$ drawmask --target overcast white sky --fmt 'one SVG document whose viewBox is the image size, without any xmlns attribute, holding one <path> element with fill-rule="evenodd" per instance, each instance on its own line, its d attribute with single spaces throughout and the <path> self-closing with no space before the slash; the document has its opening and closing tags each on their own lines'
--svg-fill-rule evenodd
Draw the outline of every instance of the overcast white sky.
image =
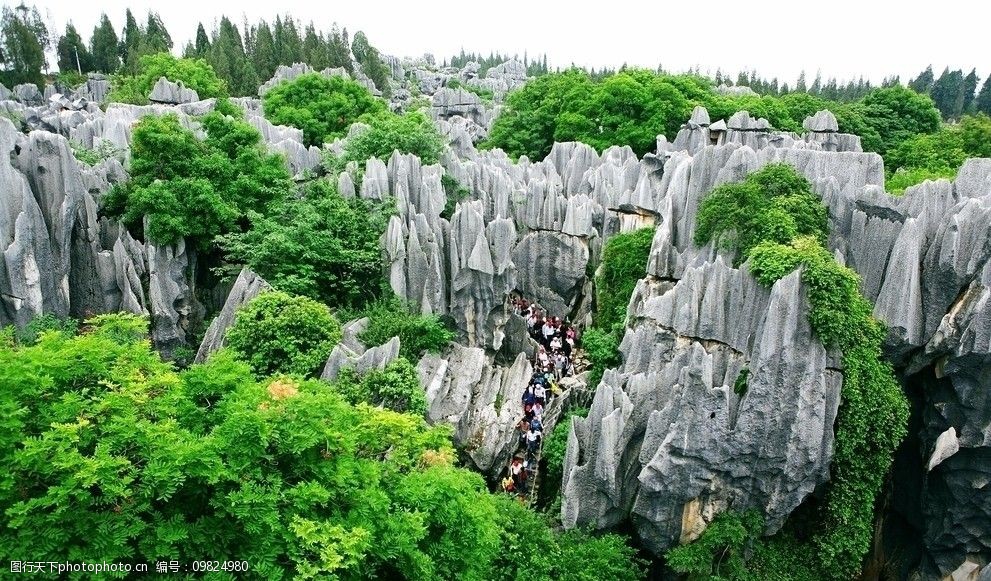
<svg viewBox="0 0 991 581">
<path fill-rule="evenodd" d="M 622 0 L 602 2 L 527 0 L 496 0 L 485 3 L 443 0 L 386 2 L 378 0 L 326 1 L 179 0 L 151 2 L 146 0 L 35 0 L 40 12 L 62 32 L 67 21 L 71 20 L 86 39 L 104 11 L 120 30 L 126 10 L 129 6 L 142 23 L 149 8 L 158 11 L 174 39 L 177 53 L 193 35 L 200 20 L 209 30 L 223 13 L 237 21 L 273 20 L 277 12 L 288 13 L 304 23 L 311 20 L 326 31 L 334 21 L 352 33 L 361 29 L 382 53 L 414 57 L 430 51 L 440 61 L 463 48 L 468 51 L 547 54 L 551 66 L 584 65 L 597 67 L 627 64 L 678 71 L 698 65 L 703 71 L 757 69 L 762 75 L 792 82 L 804 68 L 810 83 L 819 69 L 824 78 L 854 79 L 860 76 L 876 81 L 889 74 L 900 74 L 903 82 L 931 64 L 938 75 L 944 66 L 969 70 L 975 66 L 982 78 L 991 70 L 991 51 L 987 46 L 988 8 L 961 0 L 881 2 L 866 0 L 827 0 L 807 3 L 800 0 L 694 0 L 637 2 Z M 20 0 L 1 0 L 6 5 Z"/>
</svg>

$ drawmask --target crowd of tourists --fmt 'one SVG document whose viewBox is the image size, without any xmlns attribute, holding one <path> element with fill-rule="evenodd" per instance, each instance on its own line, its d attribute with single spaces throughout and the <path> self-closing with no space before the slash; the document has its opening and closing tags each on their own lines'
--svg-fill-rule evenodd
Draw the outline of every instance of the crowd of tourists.
<svg viewBox="0 0 991 581">
<path fill-rule="evenodd" d="M 538 344 L 534 354 L 533 367 L 534 371 L 522 397 L 524 416 L 517 425 L 519 433 L 519 451 L 513 456 L 501 485 L 505 492 L 526 495 L 530 487 L 531 476 L 536 472 L 537 454 L 539 450 L 543 431 L 542 418 L 545 407 L 551 398 L 561 393 L 560 380 L 575 373 L 572 358 L 578 339 L 577 331 L 573 326 L 557 317 L 548 316 L 537 305 L 515 295 L 510 298 L 510 304 L 516 314 L 524 318 L 530 335 Z"/>
</svg>

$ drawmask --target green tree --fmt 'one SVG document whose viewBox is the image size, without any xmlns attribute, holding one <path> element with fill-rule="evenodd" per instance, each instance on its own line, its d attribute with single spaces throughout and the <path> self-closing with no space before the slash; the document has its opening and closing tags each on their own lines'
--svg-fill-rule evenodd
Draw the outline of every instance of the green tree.
<svg viewBox="0 0 991 581">
<path fill-rule="evenodd" d="M 304 57 L 304 61 L 317 71 L 323 70 L 328 67 L 328 51 L 322 34 L 317 32 L 313 23 L 306 25 L 304 39 L 302 45 L 302 50 Z"/>
<path fill-rule="evenodd" d="M 443 350 L 455 337 L 454 333 L 448 329 L 437 315 L 413 314 L 414 305 L 407 305 L 394 296 L 378 300 L 356 313 L 354 317 L 369 317 L 369 325 L 358 338 L 369 346 L 380 346 L 394 337 L 398 337 L 400 341 L 400 355 L 414 362 L 427 352 L 437 353 Z"/>
<path fill-rule="evenodd" d="M 233 95 L 238 96 L 250 95 L 256 93 L 259 82 L 254 68 L 246 55 L 239 31 L 228 18 L 222 17 L 218 29 L 215 33 L 209 52 L 208 60 L 220 78 L 224 80 Z"/>
<path fill-rule="evenodd" d="M 381 295 L 385 282 L 379 239 L 387 226 L 389 208 L 372 206 L 360 198 L 345 198 L 337 193 L 335 187 L 329 181 L 322 180 L 311 183 L 302 199 L 288 199 L 266 212 L 249 213 L 250 228 L 242 233 L 232 233 L 221 241 L 231 261 L 248 265 L 278 289 L 310 297 L 337 307 L 359 307 Z"/>
<path fill-rule="evenodd" d="M 366 88 L 351 80 L 338 76 L 329 77 L 316 73 L 302 75 L 291 81 L 285 81 L 268 91 L 263 98 L 265 116 L 271 123 L 294 126 L 303 130 L 305 145 L 321 145 L 327 140 L 343 136 L 351 124 L 365 115 L 375 114 L 385 110 L 384 102 L 372 96 Z"/>
<path fill-rule="evenodd" d="M 117 34 L 109 18 L 104 12 L 101 16 L 99 24 L 95 27 L 90 40 L 90 50 L 93 61 L 93 69 L 108 74 L 116 72 L 120 66 L 120 60 Z"/>
<path fill-rule="evenodd" d="M 263 20 L 257 28 L 255 32 L 255 45 L 251 56 L 258 78 L 263 82 L 272 78 L 278 65 L 278 61 L 275 43 L 270 26 Z"/>
<path fill-rule="evenodd" d="M 48 31 L 37 9 L 32 6 L 29 10 L 23 3 L 17 7 L 5 6 L 0 17 L 0 61 L 4 66 L 4 83 L 10 86 L 23 83 L 34 83 L 40 87 L 44 87 L 43 69 L 47 69 L 45 53 L 50 43 Z"/>
<path fill-rule="evenodd" d="M 339 170 L 349 162 L 354 161 L 361 167 L 372 157 L 387 161 L 394 151 L 417 155 L 423 164 L 434 164 L 439 162 L 444 142 L 432 122 L 421 111 L 411 111 L 399 116 L 389 112 L 381 112 L 367 119 L 370 128 L 351 137 L 347 140 L 343 153 L 336 161 Z"/>
<path fill-rule="evenodd" d="M 349 73 L 353 73 L 353 64 L 347 30 L 340 31 L 336 24 L 332 26 L 328 41 L 328 65 L 331 67 L 344 67 Z"/>
<path fill-rule="evenodd" d="M 981 87 L 980 91 L 975 99 L 974 106 L 976 112 L 991 115 L 991 75 L 989 75 Z"/>
<path fill-rule="evenodd" d="M 637 282 L 645 276 L 647 263 L 654 233 L 653 228 L 644 228 L 635 231 L 611 237 L 606 244 L 603 253 L 601 268 L 595 279 L 596 295 L 595 326 L 621 337 L 627 314 L 627 307 Z"/>
<path fill-rule="evenodd" d="M 980 113 L 976 115 L 966 116 L 960 122 L 958 127 L 961 134 L 962 144 L 962 148 L 968 157 L 980 157 L 987 158 L 991 157 L 991 117 L 984 113 Z"/>
<path fill-rule="evenodd" d="M 211 43 L 206 31 L 202 23 L 198 23 L 193 50 L 193 55 L 196 58 L 207 58 L 211 50 Z"/>
<path fill-rule="evenodd" d="M 142 49 L 144 53 L 149 54 L 172 51 L 173 43 L 171 37 L 157 12 L 149 11 L 143 37 L 143 45 Z"/>
<path fill-rule="evenodd" d="M 918 134 L 936 132 L 940 126 L 940 113 L 928 96 L 918 94 L 901 86 L 876 89 L 867 94 L 855 109 L 860 114 L 867 125 L 875 130 L 880 137 L 880 142 L 876 151 L 882 155 L 898 146 L 901 142 Z"/>
<path fill-rule="evenodd" d="M 298 62 L 302 62 L 303 57 L 302 50 L 302 41 L 293 18 L 287 15 L 285 20 L 277 16 L 273 29 L 278 64 L 287 65 L 291 65 Z"/>
<path fill-rule="evenodd" d="M 332 349 L 341 340 L 341 329 L 339 323 L 326 306 L 306 297 L 294 296 L 278 291 L 264 292 L 239 309 L 225 339 L 226 345 L 236 356 L 249 363 L 258 377 L 265 377 L 278 374 L 293 374 L 301 376 L 319 375 Z"/>
<path fill-rule="evenodd" d="M 208 137 L 202 142 L 173 115 L 144 117 L 135 127 L 132 139 L 131 180 L 113 189 L 104 199 L 105 211 L 111 215 L 119 216 L 137 233 L 146 222 L 145 236 L 158 243 L 169 244 L 186 237 L 191 243 L 207 248 L 214 236 L 236 230 L 239 220 L 249 212 L 258 212 L 287 195 L 292 185 L 281 157 L 267 153 L 261 145 L 259 132 L 247 123 L 213 111 L 201 120 Z"/>
<path fill-rule="evenodd" d="M 928 95 L 932 89 L 935 78 L 931 65 L 915 78 L 908 83 L 908 87 L 918 93 Z"/>
<path fill-rule="evenodd" d="M 397 412 L 422 416 L 426 414 L 427 404 L 424 390 L 420 383 L 416 368 L 407 358 L 400 357 L 386 366 L 384 370 L 372 369 L 359 378 L 353 369 L 345 368 L 333 386 L 352 404 L 367 403 L 376 406 L 380 405 Z"/>
<path fill-rule="evenodd" d="M 962 112 L 965 101 L 965 84 L 963 74 L 961 70 L 950 71 L 947 67 L 933 85 L 930 95 L 937 108 L 945 119 L 957 119 Z"/>
<path fill-rule="evenodd" d="M 92 58 L 84 42 L 71 22 L 67 24 L 65 34 L 59 38 L 56 49 L 57 61 L 60 72 L 75 71 L 79 73 L 89 72 L 92 68 Z"/>
<path fill-rule="evenodd" d="M 963 100 L 962 113 L 972 113 L 977 90 L 978 89 L 979 77 L 977 76 L 976 69 L 972 69 L 964 79 L 963 86 Z"/>
<path fill-rule="evenodd" d="M 362 70 L 372 81 L 377 89 L 381 90 L 384 96 L 388 96 L 389 92 L 389 81 L 388 76 L 389 72 L 381 60 L 379 52 L 369 43 L 367 37 L 363 32 L 359 31 L 355 35 L 351 45 L 351 51 L 354 56 L 356 62 L 360 64 Z"/>
<path fill-rule="evenodd" d="M 125 17 L 125 25 L 123 30 L 119 48 L 121 61 L 126 71 L 133 73 L 137 72 L 139 64 L 139 59 L 142 55 L 141 48 L 144 43 L 144 32 L 137 23 L 136 19 L 128 7 Z"/>
<path fill-rule="evenodd" d="M 141 56 L 138 72 L 134 75 L 118 75 L 113 78 L 111 93 L 108 97 L 110 101 L 137 104 L 146 104 L 154 84 L 163 76 L 174 82 L 181 82 L 188 88 L 195 90 L 201 99 L 214 98 L 226 98 L 228 94 L 226 85 L 217 75 L 213 69 L 206 61 L 199 59 L 178 59 L 168 53 Z"/>
</svg>

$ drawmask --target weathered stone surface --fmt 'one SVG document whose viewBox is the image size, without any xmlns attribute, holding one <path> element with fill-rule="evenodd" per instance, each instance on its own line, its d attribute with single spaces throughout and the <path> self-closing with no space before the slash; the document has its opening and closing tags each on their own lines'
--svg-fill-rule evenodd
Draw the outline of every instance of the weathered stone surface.
<svg viewBox="0 0 991 581">
<path fill-rule="evenodd" d="M 149 96 L 149 100 L 154 103 L 173 105 L 188 103 L 199 101 L 199 97 L 195 90 L 185 87 L 182 82 L 174 83 L 164 77 L 160 77 L 154 86 Z"/>
<path fill-rule="evenodd" d="M 13 86 L 13 95 L 15 100 L 27 105 L 40 105 L 44 100 L 43 93 L 39 90 L 38 86 L 32 83 L 26 83 Z"/>
<path fill-rule="evenodd" d="M 690 532 L 682 529 L 685 506 L 693 506 L 706 521 L 729 506 L 739 509 L 758 508 L 766 515 L 768 532 L 774 532 L 816 486 L 827 480 L 832 452 L 832 427 L 838 407 L 841 379 L 822 345 L 813 337 L 807 321 L 807 305 L 797 272 L 781 280 L 769 291 L 760 287 L 745 270 L 731 269 L 720 260 L 689 270 L 676 285 L 642 281 L 630 302 L 634 323 L 621 344 L 625 363 L 618 370 L 606 372 L 587 419 L 575 422 L 565 467 L 563 518 L 566 526 L 585 524 L 611 526 L 631 514 L 642 538 L 653 551 L 662 551 Z M 733 385 L 743 368 L 749 368 L 748 389 L 742 397 L 734 392 Z"/>
<path fill-rule="evenodd" d="M 396 360 L 399 356 L 400 342 L 398 337 L 393 337 L 383 345 L 370 348 L 363 348 L 363 345 L 357 344 L 363 349 L 355 350 L 342 342 L 335 346 L 330 355 L 321 374 L 321 380 L 334 381 L 343 369 L 350 368 L 360 375 L 364 374 L 372 370 L 382 370 L 390 363 Z"/>
<path fill-rule="evenodd" d="M 264 279 L 245 267 L 241 271 L 229 293 L 221 311 L 213 320 L 207 330 L 201 342 L 194 361 L 198 363 L 205 361 L 214 352 L 223 347 L 227 330 L 233 325 L 237 310 L 271 287 Z"/>
</svg>

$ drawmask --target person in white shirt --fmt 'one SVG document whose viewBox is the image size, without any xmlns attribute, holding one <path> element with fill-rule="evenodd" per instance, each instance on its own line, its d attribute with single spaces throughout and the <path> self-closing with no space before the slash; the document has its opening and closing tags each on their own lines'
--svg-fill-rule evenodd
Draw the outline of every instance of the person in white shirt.
<svg viewBox="0 0 991 581">
<path fill-rule="evenodd" d="M 537 384 L 534 388 L 534 393 L 537 404 L 543 405 L 546 400 L 546 388 L 541 384 Z"/>
</svg>

